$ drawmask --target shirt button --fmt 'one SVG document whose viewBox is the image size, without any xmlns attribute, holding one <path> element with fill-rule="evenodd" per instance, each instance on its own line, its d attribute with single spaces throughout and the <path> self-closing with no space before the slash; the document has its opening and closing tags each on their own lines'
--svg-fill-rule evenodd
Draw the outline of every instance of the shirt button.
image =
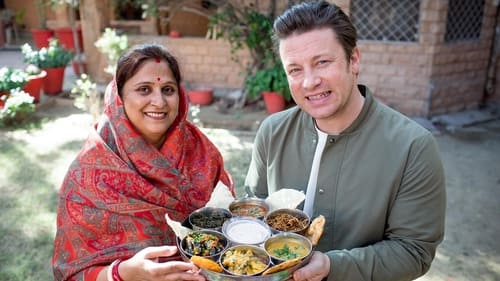
<svg viewBox="0 0 500 281">
<path fill-rule="evenodd" d="M 324 190 L 320 188 L 318 191 L 319 194 L 323 194 L 324 192 Z"/>
<path fill-rule="evenodd" d="M 335 139 L 334 138 L 330 138 L 329 141 L 330 143 L 334 143 L 335 141 Z"/>
</svg>

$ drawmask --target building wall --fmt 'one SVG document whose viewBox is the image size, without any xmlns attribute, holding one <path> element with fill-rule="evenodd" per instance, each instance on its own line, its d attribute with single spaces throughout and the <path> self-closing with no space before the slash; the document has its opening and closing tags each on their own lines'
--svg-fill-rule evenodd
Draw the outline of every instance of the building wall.
<svg viewBox="0 0 500 281">
<path fill-rule="evenodd" d="M 430 48 L 416 43 L 393 43 L 371 42 L 358 42 L 361 54 L 361 69 L 359 79 L 359 83 L 367 85 L 378 99 L 393 108 L 408 115 L 415 116 L 425 116 L 427 109 L 428 85 L 428 81 L 431 69 L 432 55 L 429 51 Z"/>
<path fill-rule="evenodd" d="M 495 73 L 494 86 L 493 84 L 494 89 L 491 95 L 491 96 L 488 97 L 488 101 L 500 103 L 500 60 L 498 60 L 496 64 L 496 69 Z"/>
<path fill-rule="evenodd" d="M 493 35 L 495 8 L 491 1 L 487 1 L 480 41 L 452 44 L 445 44 L 444 37 L 448 4 L 446 0 L 422 0 L 421 9 L 419 40 L 413 43 L 400 42 L 358 41 L 361 54 L 361 68 L 359 82 L 368 86 L 372 89 L 376 97 L 393 108 L 410 116 L 429 116 L 477 107 L 483 99 L 483 93 L 486 81 L 489 53 Z M 215 87 L 240 88 L 243 84 L 243 77 L 240 73 L 241 68 L 230 59 L 230 47 L 222 40 L 207 40 L 203 38 L 189 38 L 171 39 L 166 37 L 154 38 L 171 48 L 180 58 L 185 80 L 189 84 L 211 85 Z M 147 42 L 151 37 L 133 37 L 132 42 Z M 348 9 L 350 1 L 336 1 L 344 9 Z"/>
<path fill-rule="evenodd" d="M 230 47 L 228 43 L 222 40 L 208 40 L 203 38 L 191 37 L 172 38 L 165 36 L 158 36 L 154 37 L 148 36 L 129 36 L 129 45 L 153 42 L 159 43 L 168 47 L 174 55 L 178 58 L 184 81 L 188 87 L 203 86 L 209 86 L 217 88 L 241 88 L 243 84 L 244 79 L 241 73 L 241 68 L 230 57 Z M 244 64 L 249 58 L 249 54 L 243 51 L 240 55 L 242 56 Z"/>
<path fill-rule="evenodd" d="M 482 101 L 486 83 L 488 68 L 488 64 L 491 54 L 491 46 L 493 42 L 495 23 L 495 14 L 496 8 L 491 1 L 486 1 L 481 32 L 480 41 L 474 42 L 448 43 L 444 42 L 445 23 L 447 8 L 445 1 L 438 1 L 443 3 L 438 7 L 437 30 L 435 38 L 435 50 L 433 59 L 431 76 L 429 80 L 430 94 L 430 114 L 433 115 L 450 112 L 454 112 L 478 107 Z"/>
<path fill-rule="evenodd" d="M 448 9 L 448 0 L 422 0 L 420 10 L 419 42 L 408 43 L 400 42 L 358 41 L 361 54 L 361 70 L 358 82 L 368 85 L 373 91 L 376 97 L 397 110 L 411 116 L 429 116 L 477 107 L 482 101 L 487 75 L 487 68 L 493 40 L 496 8 L 493 4 L 494 0 L 486 0 L 480 40 L 476 42 L 467 42 L 448 44 L 444 42 L 444 34 L 446 30 L 446 20 Z M 222 40 L 210 40 L 203 37 L 184 37 L 175 39 L 164 36 L 128 35 L 131 44 L 156 41 L 167 46 L 179 57 L 186 85 L 204 85 L 223 88 L 242 88 L 244 78 L 241 74 L 242 68 L 230 59 L 230 46 Z M 494 94 L 487 100 L 500 100 L 500 80 L 499 75 L 500 63 L 496 62 L 496 80 Z M 29 9 L 34 9 L 33 5 L 21 5 L 28 0 L 6 0 L 7 7 L 16 8 L 18 4 Z M 332 0 L 348 13 L 351 6 L 351 0 Z M 36 15 L 36 10 L 27 12 L 27 24 L 30 16 Z M 248 61 L 248 53 L 242 51 L 241 55 Z"/>
</svg>

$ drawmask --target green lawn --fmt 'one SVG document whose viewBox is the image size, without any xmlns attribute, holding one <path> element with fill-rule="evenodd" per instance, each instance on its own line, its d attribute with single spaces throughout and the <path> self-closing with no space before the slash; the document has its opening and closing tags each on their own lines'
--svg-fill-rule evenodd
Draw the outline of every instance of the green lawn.
<svg viewBox="0 0 500 281">
<path fill-rule="evenodd" d="M 80 148 L 90 128 L 91 118 L 86 114 L 72 111 L 61 111 L 61 116 L 47 118 L 37 126 L 28 130 L 24 129 L 0 129 L 0 281 L 43 281 L 53 280 L 50 262 L 52 254 L 57 202 L 57 192 L 69 164 Z M 231 132 L 226 130 L 206 129 L 205 131 L 221 150 L 225 159 L 225 164 L 235 180 L 238 196 L 242 195 L 242 186 L 250 158 L 253 134 Z"/>
</svg>

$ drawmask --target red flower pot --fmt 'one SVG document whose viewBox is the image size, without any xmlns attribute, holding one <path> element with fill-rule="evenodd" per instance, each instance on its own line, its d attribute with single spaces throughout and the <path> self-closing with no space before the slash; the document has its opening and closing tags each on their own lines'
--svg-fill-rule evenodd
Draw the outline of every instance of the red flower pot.
<svg viewBox="0 0 500 281">
<path fill-rule="evenodd" d="M 8 98 L 9 92 L 6 92 L 0 91 L 0 109 L 4 109 L 3 108 L 5 104 L 5 100 Z"/>
<path fill-rule="evenodd" d="M 72 62 L 72 67 L 74 72 L 76 76 L 79 76 L 84 73 L 87 73 L 87 66 L 86 62 L 82 61 L 81 64 L 81 68 L 82 72 L 80 72 L 80 68 L 78 64 L 79 64 L 78 61 L 74 60 Z"/>
<path fill-rule="evenodd" d="M 49 39 L 54 36 L 54 31 L 49 29 L 32 29 L 31 31 L 34 41 L 35 47 L 38 49 L 49 46 Z"/>
<path fill-rule="evenodd" d="M 64 75 L 65 67 L 60 67 L 56 68 L 48 68 L 44 69 L 47 73 L 47 75 L 43 85 L 44 93 L 47 95 L 56 95 L 62 92 L 63 83 L 64 79 Z"/>
<path fill-rule="evenodd" d="M 41 90 L 44 84 L 44 81 L 47 75 L 46 71 L 42 70 L 38 75 L 29 76 L 28 81 L 24 87 L 23 86 L 23 91 L 29 94 L 33 97 L 34 97 L 34 101 L 35 103 L 39 102 Z"/>
<path fill-rule="evenodd" d="M 71 50 L 75 50 L 75 44 L 72 31 L 72 28 L 66 27 L 62 28 L 59 28 L 55 30 L 56 37 L 58 38 L 61 45 L 66 49 Z M 79 47 L 80 51 L 83 51 L 83 40 L 82 31 L 80 27 L 77 27 L 77 31 L 79 43 Z"/>
<path fill-rule="evenodd" d="M 179 31 L 173 30 L 169 32 L 169 37 L 174 38 L 179 38 L 181 37 L 181 33 Z"/>
<path fill-rule="evenodd" d="M 212 103 L 213 99 L 213 89 L 195 89 L 197 90 L 192 90 L 188 92 L 188 96 L 190 103 L 198 105 L 208 105 Z"/>
<path fill-rule="evenodd" d="M 276 92 L 272 92 L 264 91 L 262 93 L 264 100 L 267 112 L 270 114 L 275 113 L 281 111 L 285 109 L 286 103 L 284 97 L 280 94 Z"/>
</svg>

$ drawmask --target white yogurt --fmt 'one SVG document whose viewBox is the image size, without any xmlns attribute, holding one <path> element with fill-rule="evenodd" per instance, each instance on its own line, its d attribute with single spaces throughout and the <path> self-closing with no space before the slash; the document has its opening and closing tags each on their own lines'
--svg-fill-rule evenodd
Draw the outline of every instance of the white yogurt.
<svg viewBox="0 0 500 281">
<path fill-rule="evenodd" d="M 248 220 L 244 220 L 240 221 L 236 221 L 229 226 L 226 231 L 226 234 L 230 240 L 236 243 L 245 244 L 252 244 L 254 245 L 263 243 L 270 235 L 270 230 L 261 224 L 256 221 Z"/>
</svg>

